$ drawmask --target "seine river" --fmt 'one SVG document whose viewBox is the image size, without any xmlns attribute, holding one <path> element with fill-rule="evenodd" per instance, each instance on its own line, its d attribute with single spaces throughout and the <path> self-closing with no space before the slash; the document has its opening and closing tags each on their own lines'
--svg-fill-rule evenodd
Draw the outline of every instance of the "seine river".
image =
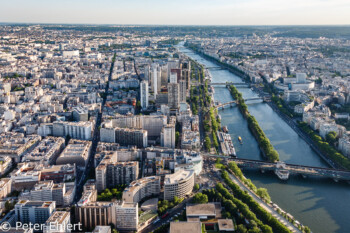
<svg viewBox="0 0 350 233">
<path fill-rule="evenodd" d="M 344 182 L 337 183 L 332 180 L 328 179 L 303 178 L 298 176 L 291 176 L 288 181 L 281 181 L 272 173 L 263 174 L 258 171 L 243 171 L 247 178 L 251 179 L 256 186 L 267 188 L 273 201 L 283 209 L 288 212 L 305 225 L 309 226 L 314 233 L 329 233 L 333 232 L 342 233 L 346 233 L 350 232 L 350 185 Z M 288 163 L 313 166 L 328 167 L 328 165 L 309 147 L 307 143 L 298 136 L 291 127 L 287 124 L 265 103 L 258 103 L 255 101 L 247 102 L 249 111 L 257 120 L 267 136 L 280 155 L 280 160 Z M 222 119 L 222 126 L 226 125 L 229 130 L 239 158 L 256 159 L 263 159 L 260 154 L 256 141 L 248 129 L 246 120 L 243 118 L 237 107 L 233 107 L 218 111 Z M 238 76 L 226 70 L 214 70 L 210 71 L 212 78 L 212 82 L 224 82 L 229 81 L 237 83 L 243 81 Z M 219 86 L 215 88 L 215 100 L 223 103 L 228 102 L 233 100 L 227 88 Z M 207 67 L 213 67 L 218 66 L 214 63 L 205 59 L 180 45 L 179 49 L 193 59 Z M 249 88 L 238 88 L 245 98 L 255 97 L 258 95 Z M 239 145 L 238 136 L 241 136 L 243 140 L 243 145 Z"/>
</svg>

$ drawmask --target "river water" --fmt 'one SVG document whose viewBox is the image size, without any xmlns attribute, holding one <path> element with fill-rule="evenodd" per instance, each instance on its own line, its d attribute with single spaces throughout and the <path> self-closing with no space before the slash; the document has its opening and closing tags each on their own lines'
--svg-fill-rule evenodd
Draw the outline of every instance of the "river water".
<svg viewBox="0 0 350 233">
<path fill-rule="evenodd" d="M 350 185 L 342 182 L 337 183 L 332 180 L 328 179 L 303 178 L 298 176 L 291 176 L 288 181 L 280 181 L 273 173 L 262 174 L 258 171 L 243 171 L 247 178 L 251 179 L 256 186 L 267 188 L 273 201 L 283 209 L 288 212 L 305 225 L 309 226 L 314 233 L 350 233 Z M 292 164 L 325 167 L 329 167 L 309 146 L 306 142 L 299 137 L 290 126 L 283 121 L 267 104 L 255 101 L 247 102 L 249 111 L 257 120 L 268 138 L 279 153 L 281 161 Z M 242 116 L 237 107 L 233 107 L 218 111 L 222 119 L 221 124 L 227 126 L 231 135 L 237 154 L 238 158 L 257 159 L 263 159 L 258 148 L 257 142 L 248 129 L 247 122 Z M 224 82 L 228 81 L 237 83 L 243 81 L 238 76 L 226 70 L 214 70 L 209 71 L 212 77 L 212 82 Z M 216 67 L 216 64 L 196 54 L 181 45 L 179 47 L 181 52 L 185 53 L 191 58 L 207 67 Z M 227 88 L 219 86 L 215 88 L 215 101 L 225 103 L 233 100 Z M 259 96 L 249 88 L 238 88 L 245 98 Z M 243 145 L 239 145 L 238 136 L 241 136 L 243 140 Z"/>
</svg>

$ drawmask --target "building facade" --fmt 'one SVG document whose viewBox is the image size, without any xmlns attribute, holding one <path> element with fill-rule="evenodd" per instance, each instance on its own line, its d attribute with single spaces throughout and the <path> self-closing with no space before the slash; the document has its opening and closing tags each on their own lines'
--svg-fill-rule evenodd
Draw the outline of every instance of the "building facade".
<svg viewBox="0 0 350 233">
<path fill-rule="evenodd" d="M 167 175 L 165 176 L 164 185 L 164 200 L 168 200 L 171 201 L 173 200 L 175 196 L 181 198 L 185 198 L 185 196 L 191 193 L 193 189 L 194 183 L 195 174 L 193 170 L 179 170 L 173 174 Z"/>
<path fill-rule="evenodd" d="M 129 186 L 124 190 L 123 195 L 123 201 L 128 202 L 133 202 L 137 203 L 144 199 L 144 198 L 153 196 L 158 195 L 159 195 L 160 191 L 160 177 L 158 176 L 151 176 L 149 177 L 145 177 L 138 180 L 136 180 L 129 184 Z"/>
</svg>

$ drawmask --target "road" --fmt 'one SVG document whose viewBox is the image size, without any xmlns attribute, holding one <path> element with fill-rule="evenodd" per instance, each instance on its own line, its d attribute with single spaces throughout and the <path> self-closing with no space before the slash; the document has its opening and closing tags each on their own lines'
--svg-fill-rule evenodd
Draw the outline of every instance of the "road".
<svg viewBox="0 0 350 233">
<path fill-rule="evenodd" d="M 290 230 L 295 233 L 301 233 L 301 231 L 288 221 L 274 209 L 269 205 L 263 201 L 253 192 L 249 189 L 238 179 L 233 175 L 229 173 L 229 175 L 232 181 L 238 185 L 242 190 L 246 192 L 262 207 L 274 217 L 280 221 L 283 224 Z"/>
<path fill-rule="evenodd" d="M 185 207 L 188 202 L 191 202 L 193 195 L 191 196 L 175 207 L 169 210 L 168 211 L 169 215 L 163 219 L 160 219 L 157 223 L 153 224 L 152 223 L 140 231 L 142 233 L 146 233 L 151 232 L 155 230 L 163 225 L 167 223 L 170 223 L 170 219 L 174 217 L 176 214 L 180 214 L 181 212 L 185 210 Z"/>
<path fill-rule="evenodd" d="M 92 143 L 90 152 L 88 157 L 88 161 L 86 166 L 79 180 L 76 184 L 76 192 L 74 200 L 74 204 L 75 203 L 80 199 L 85 181 L 88 176 L 91 169 L 93 169 L 94 165 L 94 159 L 96 152 L 97 146 L 100 139 L 99 130 L 102 120 L 102 116 L 107 97 L 107 94 L 103 96 L 103 100 L 100 112 L 97 115 L 96 121 L 93 133 Z M 116 54 L 114 54 L 111 65 L 107 84 L 105 88 L 105 92 L 103 93 L 108 93 L 109 85 L 109 81 L 111 81 L 114 67 L 115 59 Z"/>
</svg>

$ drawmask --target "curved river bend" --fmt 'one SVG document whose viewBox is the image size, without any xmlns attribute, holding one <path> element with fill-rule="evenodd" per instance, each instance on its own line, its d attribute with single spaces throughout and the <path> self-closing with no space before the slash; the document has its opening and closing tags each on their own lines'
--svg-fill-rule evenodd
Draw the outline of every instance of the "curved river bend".
<svg viewBox="0 0 350 233">
<path fill-rule="evenodd" d="M 298 176 L 291 176 L 289 180 L 285 182 L 279 180 L 275 175 L 269 174 L 262 174 L 257 171 L 244 171 L 245 175 L 252 180 L 257 187 L 262 187 L 267 188 L 273 201 L 283 209 L 291 214 L 298 220 L 305 225 L 309 226 L 314 233 L 350 233 L 350 188 L 349 184 L 343 183 L 336 183 L 332 180 L 303 178 Z M 257 103 L 247 102 L 248 108 L 250 112 L 257 120 L 267 136 L 280 155 L 280 160 L 288 163 L 324 167 L 329 166 L 309 147 L 307 143 L 298 136 L 290 126 L 283 121 L 266 103 Z M 239 158 L 256 159 L 262 159 L 255 139 L 251 134 L 248 128 L 246 120 L 242 116 L 237 107 L 232 107 L 220 111 L 222 126 L 227 125 Z M 241 78 L 226 70 L 211 70 L 212 82 L 242 82 Z M 214 67 L 218 65 L 194 53 L 190 50 L 180 45 L 179 50 L 191 58 L 207 67 Z M 227 88 L 218 86 L 220 87 L 215 87 L 215 100 L 223 103 L 228 102 L 233 100 Z M 258 96 L 249 88 L 238 88 L 245 98 Z M 237 139 L 240 135 L 243 140 L 243 145 L 240 145 Z"/>
</svg>

